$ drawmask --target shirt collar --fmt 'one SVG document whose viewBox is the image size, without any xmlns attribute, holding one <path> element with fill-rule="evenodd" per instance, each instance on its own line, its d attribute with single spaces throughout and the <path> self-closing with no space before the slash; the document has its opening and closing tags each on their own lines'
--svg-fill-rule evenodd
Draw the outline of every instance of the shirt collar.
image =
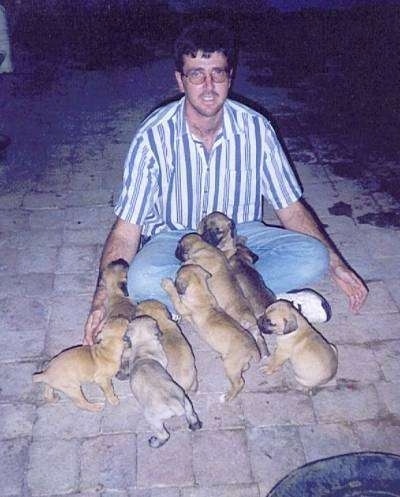
<svg viewBox="0 0 400 497">
<path fill-rule="evenodd" d="M 243 128 L 239 125 L 236 114 L 231 104 L 230 99 L 227 99 L 224 104 L 223 109 L 223 122 L 222 137 L 226 140 L 235 135 L 239 135 L 244 133 Z M 179 138 L 189 134 L 189 130 L 187 122 L 184 111 L 185 103 L 185 96 L 179 101 L 179 111 L 177 115 L 177 130 Z"/>
</svg>

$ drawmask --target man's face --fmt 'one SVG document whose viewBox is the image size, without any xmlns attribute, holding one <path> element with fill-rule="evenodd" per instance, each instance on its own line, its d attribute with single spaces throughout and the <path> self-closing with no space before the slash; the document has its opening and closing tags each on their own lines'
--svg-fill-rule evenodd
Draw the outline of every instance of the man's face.
<svg viewBox="0 0 400 497">
<path fill-rule="evenodd" d="M 228 66 L 227 59 L 225 55 L 219 52 L 214 52 L 207 58 L 203 56 L 203 52 L 199 51 L 194 58 L 189 55 L 183 55 L 183 74 L 176 71 L 175 75 L 180 91 L 186 94 L 186 111 L 196 117 L 212 117 L 217 115 L 221 109 L 227 97 L 231 82 L 231 70 L 226 81 L 219 83 L 214 82 L 211 77 L 211 71 L 222 71 L 227 70 Z M 199 84 L 195 84 L 182 74 L 188 75 L 193 70 L 203 72 L 206 76 L 205 82 Z"/>
</svg>

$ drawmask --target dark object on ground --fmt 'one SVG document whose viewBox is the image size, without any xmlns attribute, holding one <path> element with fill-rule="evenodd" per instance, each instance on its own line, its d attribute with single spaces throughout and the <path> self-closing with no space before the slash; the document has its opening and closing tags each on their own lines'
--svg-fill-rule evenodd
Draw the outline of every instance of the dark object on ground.
<svg viewBox="0 0 400 497">
<path fill-rule="evenodd" d="M 362 497 L 393 497 L 400 496 L 400 456 L 392 454 L 373 452 L 361 452 L 346 454 L 317 461 L 298 468 L 288 475 L 273 488 L 267 497 L 297 497 L 301 496 L 314 497 Z"/>
</svg>

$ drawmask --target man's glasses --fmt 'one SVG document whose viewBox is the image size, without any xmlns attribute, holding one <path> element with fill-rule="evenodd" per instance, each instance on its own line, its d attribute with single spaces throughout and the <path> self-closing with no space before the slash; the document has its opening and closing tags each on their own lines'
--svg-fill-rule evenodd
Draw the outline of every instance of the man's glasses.
<svg viewBox="0 0 400 497">
<path fill-rule="evenodd" d="M 186 74 L 182 72 L 181 74 L 189 80 L 189 82 L 195 85 L 200 85 L 204 83 L 207 77 L 207 73 L 200 69 L 191 69 Z M 229 78 L 229 74 L 227 69 L 217 68 L 213 68 L 210 74 L 211 78 L 214 83 L 222 83 L 226 82 Z"/>
</svg>

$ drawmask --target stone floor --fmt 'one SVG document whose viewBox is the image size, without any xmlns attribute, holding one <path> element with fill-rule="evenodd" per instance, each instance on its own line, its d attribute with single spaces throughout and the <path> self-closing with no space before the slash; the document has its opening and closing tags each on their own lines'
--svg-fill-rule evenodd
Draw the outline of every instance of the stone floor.
<svg viewBox="0 0 400 497">
<path fill-rule="evenodd" d="M 44 361 L 60 350 L 80 342 L 93 291 L 101 247 L 113 220 L 113 206 L 118 191 L 124 157 L 133 133 L 141 118 L 164 98 L 175 94 L 171 59 L 161 59 L 140 69 L 82 72 L 45 66 L 5 77 L 0 104 L 3 131 L 14 141 L 0 161 L 1 268 L 0 291 L 0 371 L 3 379 L 0 396 L 1 495 L 5 497 L 55 496 L 86 497 L 263 497 L 286 474 L 305 463 L 337 454 L 366 450 L 400 453 L 400 287 L 400 232 L 395 226 L 379 227 L 367 222 L 392 210 L 397 201 L 388 194 L 342 174 L 348 164 L 363 161 L 388 172 L 398 166 L 398 158 L 388 158 L 377 151 L 365 151 L 365 141 L 350 141 L 351 130 L 326 128 L 322 119 L 311 119 L 308 104 L 295 96 L 292 89 L 251 85 L 245 65 L 238 73 L 235 90 L 268 109 L 277 123 L 305 189 L 305 196 L 350 264 L 365 278 L 371 293 L 360 315 L 349 314 L 345 297 L 327 280 L 315 285 L 333 305 L 333 320 L 319 328 L 339 349 L 339 369 L 335 382 L 311 398 L 298 389 L 288 366 L 269 378 L 261 375 L 254 366 L 246 375 L 246 388 L 234 402 L 224 405 L 217 400 L 226 387 L 220 361 L 189 329 L 185 328 L 195 350 L 200 382 L 198 392 L 191 397 L 204 427 L 195 433 L 188 431 L 182 418 L 170 423 L 171 440 L 157 451 L 147 445 L 148 429 L 131 395 L 127 383 L 115 380 L 115 388 L 121 400 L 119 407 L 108 406 L 98 415 L 76 409 L 66 397 L 55 405 L 45 405 L 40 387 L 31 383 L 31 374 L 41 368 Z M 91 399 L 102 398 L 98 388 L 89 385 L 85 390 Z M 276 224 L 276 218 L 266 209 L 265 220 Z"/>
</svg>

